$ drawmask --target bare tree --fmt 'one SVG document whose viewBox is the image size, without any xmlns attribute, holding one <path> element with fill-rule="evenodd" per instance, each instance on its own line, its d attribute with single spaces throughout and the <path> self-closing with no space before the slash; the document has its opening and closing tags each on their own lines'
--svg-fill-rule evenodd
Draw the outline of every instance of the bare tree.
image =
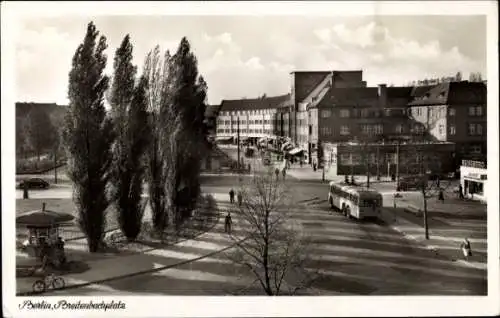
<svg viewBox="0 0 500 318">
<path fill-rule="evenodd" d="M 417 187 L 422 196 L 422 209 L 425 233 L 425 238 L 429 240 L 428 211 L 428 199 L 437 197 L 445 191 L 452 183 L 448 180 L 439 180 L 443 174 L 442 161 L 438 153 L 426 147 L 424 143 L 419 143 L 407 147 L 402 157 L 404 164 L 408 169 L 407 171 L 413 176 L 415 177 Z"/>
<path fill-rule="evenodd" d="M 250 271 L 261 286 L 263 291 L 268 295 L 296 294 L 299 290 L 308 288 L 317 277 L 316 273 L 306 269 L 307 263 L 310 258 L 307 253 L 308 239 L 298 223 L 294 221 L 289 209 L 291 205 L 290 196 L 281 179 L 274 177 L 273 173 L 270 171 L 262 174 L 256 175 L 248 186 L 242 188 L 242 204 L 233 210 L 240 222 L 241 231 L 237 238 L 231 234 L 232 239 L 236 242 L 235 249 L 229 253 L 229 257 L 235 264 L 243 267 Z M 247 239 L 240 240 L 241 236 Z"/>
</svg>

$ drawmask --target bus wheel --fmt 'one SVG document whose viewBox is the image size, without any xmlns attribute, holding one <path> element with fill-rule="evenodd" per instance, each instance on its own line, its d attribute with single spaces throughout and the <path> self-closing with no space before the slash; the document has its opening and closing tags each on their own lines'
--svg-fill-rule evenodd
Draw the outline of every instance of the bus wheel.
<svg viewBox="0 0 500 318">
<path fill-rule="evenodd" d="M 330 207 L 332 210 L 334 207 L 332 198 L 329 199 Z"/>
</svg>

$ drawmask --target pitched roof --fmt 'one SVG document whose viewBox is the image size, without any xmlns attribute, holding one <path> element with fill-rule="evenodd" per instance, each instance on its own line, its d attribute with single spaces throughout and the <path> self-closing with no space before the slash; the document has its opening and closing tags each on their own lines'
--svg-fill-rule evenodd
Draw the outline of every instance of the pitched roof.
<svg viewBox="0 0 500 318">
<path fill-rule="evenodd" d="M 270 97 L 265 97 L 250 99 L 226 100 L 222 100 L 219 111 L 249 110 L 268 109 L 277 108 L 287 104 L 290 99 L 290 93 L 285 95 L 276 96 Z"/>
<path fill-rule="evenodd" d="M 486 103 L 486 84 L 479 82 L 473 82 L 464 81 L 460 82 L 449 82 L 438 84 L 427 90 L 422 90 L 414 95 L 414 99 L 409 104 L 410 106 L 423 105 L 452 105 L 476 103 Z"/>
<path fill-rule="evenodd" d="M 379 87 L 346 87 L 344 88 L 332 88 L 328 91 L 323 99 L 318 106 L 325 106 L 327 107 L 332 105 L 347 106 L 357 106 L 378 105 L 379 97 L 378 93 Z M 404 106 L 410 101 L 412 89 L 411 87 L 386 87 L 387 99 L 387 106 L 398 106 L 396 105 Z"/>
</svg>

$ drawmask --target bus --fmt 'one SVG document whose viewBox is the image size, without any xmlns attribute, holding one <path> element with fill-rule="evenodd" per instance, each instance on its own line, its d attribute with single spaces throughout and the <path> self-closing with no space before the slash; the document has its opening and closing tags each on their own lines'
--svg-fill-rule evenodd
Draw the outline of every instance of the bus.
<svg viewBox="0 0 500 318">
<path fill-rule="evenodd" d="M 383 204 L 383 197 L 379 192 L 372 190 L 356 188 L 356 187 L 342 185 L 334 182 L 330 182 L 329 186 L 328 201 L 331 207 L 340 210 L 346 217 L 360 219 L 368 217 L 374 217 L 379 218 Z"/>
</svg>

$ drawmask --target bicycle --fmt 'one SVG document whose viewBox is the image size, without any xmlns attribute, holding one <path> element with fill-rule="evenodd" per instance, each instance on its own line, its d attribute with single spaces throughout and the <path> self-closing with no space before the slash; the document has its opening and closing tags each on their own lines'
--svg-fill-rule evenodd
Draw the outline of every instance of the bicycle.
<svg viewBox="0 0 500 318">
<path fill-rule="evenodd" d="M 33 284 L 32 288 L 34 292 L 39 293 L 45 292 L 50 286 L 54 289 L 61 289 L 65 287 L 65 282 L 63 278 L 61 277 L 57 277 L 53 274 L 48 274 L 48 275 L 43 278 L 45 279 L 36 280 Z"/>
</svg>

